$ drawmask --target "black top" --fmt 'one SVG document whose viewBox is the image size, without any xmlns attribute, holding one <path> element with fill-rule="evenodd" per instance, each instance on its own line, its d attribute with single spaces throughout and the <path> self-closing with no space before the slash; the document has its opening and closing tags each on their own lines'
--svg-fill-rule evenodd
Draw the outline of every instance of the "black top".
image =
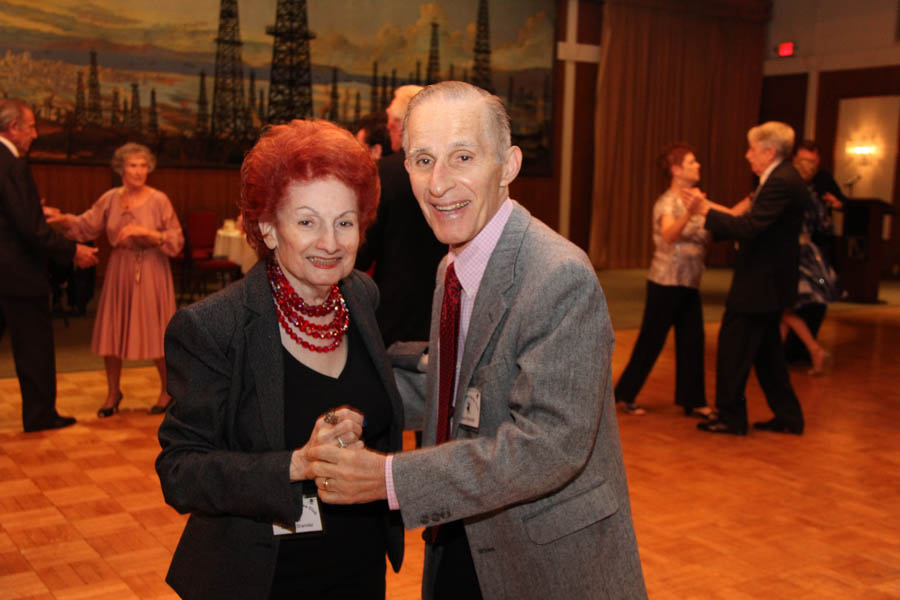
<svg viewBox="0 0 900 600">
<path fill-rule="evenodd" d="M 389 510 L 385 501 L 346 506 L 324 504 L 320 501 L 324 534 L 303 534 L 282 537 L 271 597 L 314 597 L 383 598 L 386 543 L 384 535 L 384 521 Z M 345 368 L 337 379 L 313 370 L 299 362 L 286 349 L 282 352 L 285 368 L 285 441 L 288 448 L 298 448 L 307 443 L 317 419 L 329 410 L 344 405 L 353 406 L 365 415 L 363 438 L 368 447 L 372 447 L 388 434 L 392 416 L 390 402 L 362 339 L 352 323 L 345 340 L 350 342 Z M 315 494 L 314 481 L 303 481 L 304 491 L 308 494 Z M 294 396 L 290 390 L 303 390 Z"/>
</svg>

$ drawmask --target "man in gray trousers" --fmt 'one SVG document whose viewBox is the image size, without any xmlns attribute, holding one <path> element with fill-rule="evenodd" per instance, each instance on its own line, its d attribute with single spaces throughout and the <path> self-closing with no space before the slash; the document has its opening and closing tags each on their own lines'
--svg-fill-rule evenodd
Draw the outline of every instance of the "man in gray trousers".
<svg viewBox="0 0 900 600">
<path fill-rule="evenodd" d="M 646 594 L 634 532 L 614 406 L 610 371 L 613 337 L 605 299 L 589 260 L 582 251 L 544 225 L 508 196 L 508 187 L 520 171 L 521 149 L 511 145 L 508 116 L 499 98 L 463 82 L 444 82 L 427 87 L 411 101 L 404 128 L 406 163 L 415 197 L 437 238 L 451 247 L 438 269 L 427 360 L 412 343 L 392 348 L 409 428 L 423 426 L 423 449 L 386 456 L 363 448 L 360 443 L 344 448 L 324 445 L 314 449 L 319 497 L 329 503 L 356 503 L 387 499 L 392 509 L 400 510 L 407 528 L 427 526 L 423 598 L 567 598 L 646 598 Z M 401 369 L 418 364 L 424 376 Z"/>
</svg>

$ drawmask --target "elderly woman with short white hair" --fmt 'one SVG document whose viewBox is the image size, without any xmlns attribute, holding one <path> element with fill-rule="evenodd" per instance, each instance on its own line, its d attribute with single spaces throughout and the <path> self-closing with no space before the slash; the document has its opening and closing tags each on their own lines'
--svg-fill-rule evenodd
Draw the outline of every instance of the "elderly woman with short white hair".
<svg viewBox="0 0 900 600">
<path fill-rule="evenodd" d="M 123 395 L 119 384 L 123 360 L 154 360 L 161 382 L 159 398 L 150 413 L 163 413 L 171 401 L 166 389 L 166 372 L 163 347 L 163 338 L 166 327 L 175 310 L 175 298 L 169 258 L 178 254 L 182 248 L 184 240 L 179 220 L 166 194 L 148 185 L 147 176 L 156 166 L 156 158 L 146 146 L 128 142 L 115 151 L 111 166 L 122 178 L 122 185 L 108 190 L 86 211 L 80 215 L 60 214 L 48 217 L 48 222 L 62 226 L 67 236 L 77 241 L 95 240 L 105 231 L 112 250 L 106 270 L 93 331 L 91 351 L 104 357 L 108 388 L 106 400 L 97 413 L 101 419 L 117 413 Z"/>
</svg>

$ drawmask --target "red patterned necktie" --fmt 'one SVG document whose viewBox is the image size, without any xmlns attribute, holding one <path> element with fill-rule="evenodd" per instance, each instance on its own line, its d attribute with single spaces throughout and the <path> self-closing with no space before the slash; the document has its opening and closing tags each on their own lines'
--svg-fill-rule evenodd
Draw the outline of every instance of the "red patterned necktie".
<svg viewBox="0 0 900 600">
<path fill-rule="evenodd" d="M 456 359 L 458 342 L 460 311 L 461 285 L 456 275 L 454 264 L 452 263 L 446 268 L 440 321 L 439 344 L 439 374 L 438 415 L 436 437 L 436 444 L 440 444 L 448 440 L 450 432 L 450 423 L 453 412 L 452 404 L 455 380 Z M 439 526 L 435 525 L 427 529 L 425 537 L 433 543 L 437 541 Z"/>
<path fill-rule="evenodd" d="M 460 313 L 461 286 L 455 272 L 454 264 L 452 263 L 446 268 L 440 324 L 438 416 L 436 438 L 436 445 L 447 441 L 450 431 L 450 422 L 453 412 L 452 403 L 454 390 Z"/>
</svg>

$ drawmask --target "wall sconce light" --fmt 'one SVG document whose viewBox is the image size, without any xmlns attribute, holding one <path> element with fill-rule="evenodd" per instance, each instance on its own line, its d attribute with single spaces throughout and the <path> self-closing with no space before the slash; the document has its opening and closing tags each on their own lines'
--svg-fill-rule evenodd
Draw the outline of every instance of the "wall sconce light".
<svg viewBox="0 0 900 600">
<path fill-rule="evenodd" d="M 849 156 L 855 162 L 860 166 L 867 166 L 876 158 L 880 155 L 880 150 L 878 146 L 868 143 L 849 142 L 845 147 L 845 151 Z"/>
</svg>

